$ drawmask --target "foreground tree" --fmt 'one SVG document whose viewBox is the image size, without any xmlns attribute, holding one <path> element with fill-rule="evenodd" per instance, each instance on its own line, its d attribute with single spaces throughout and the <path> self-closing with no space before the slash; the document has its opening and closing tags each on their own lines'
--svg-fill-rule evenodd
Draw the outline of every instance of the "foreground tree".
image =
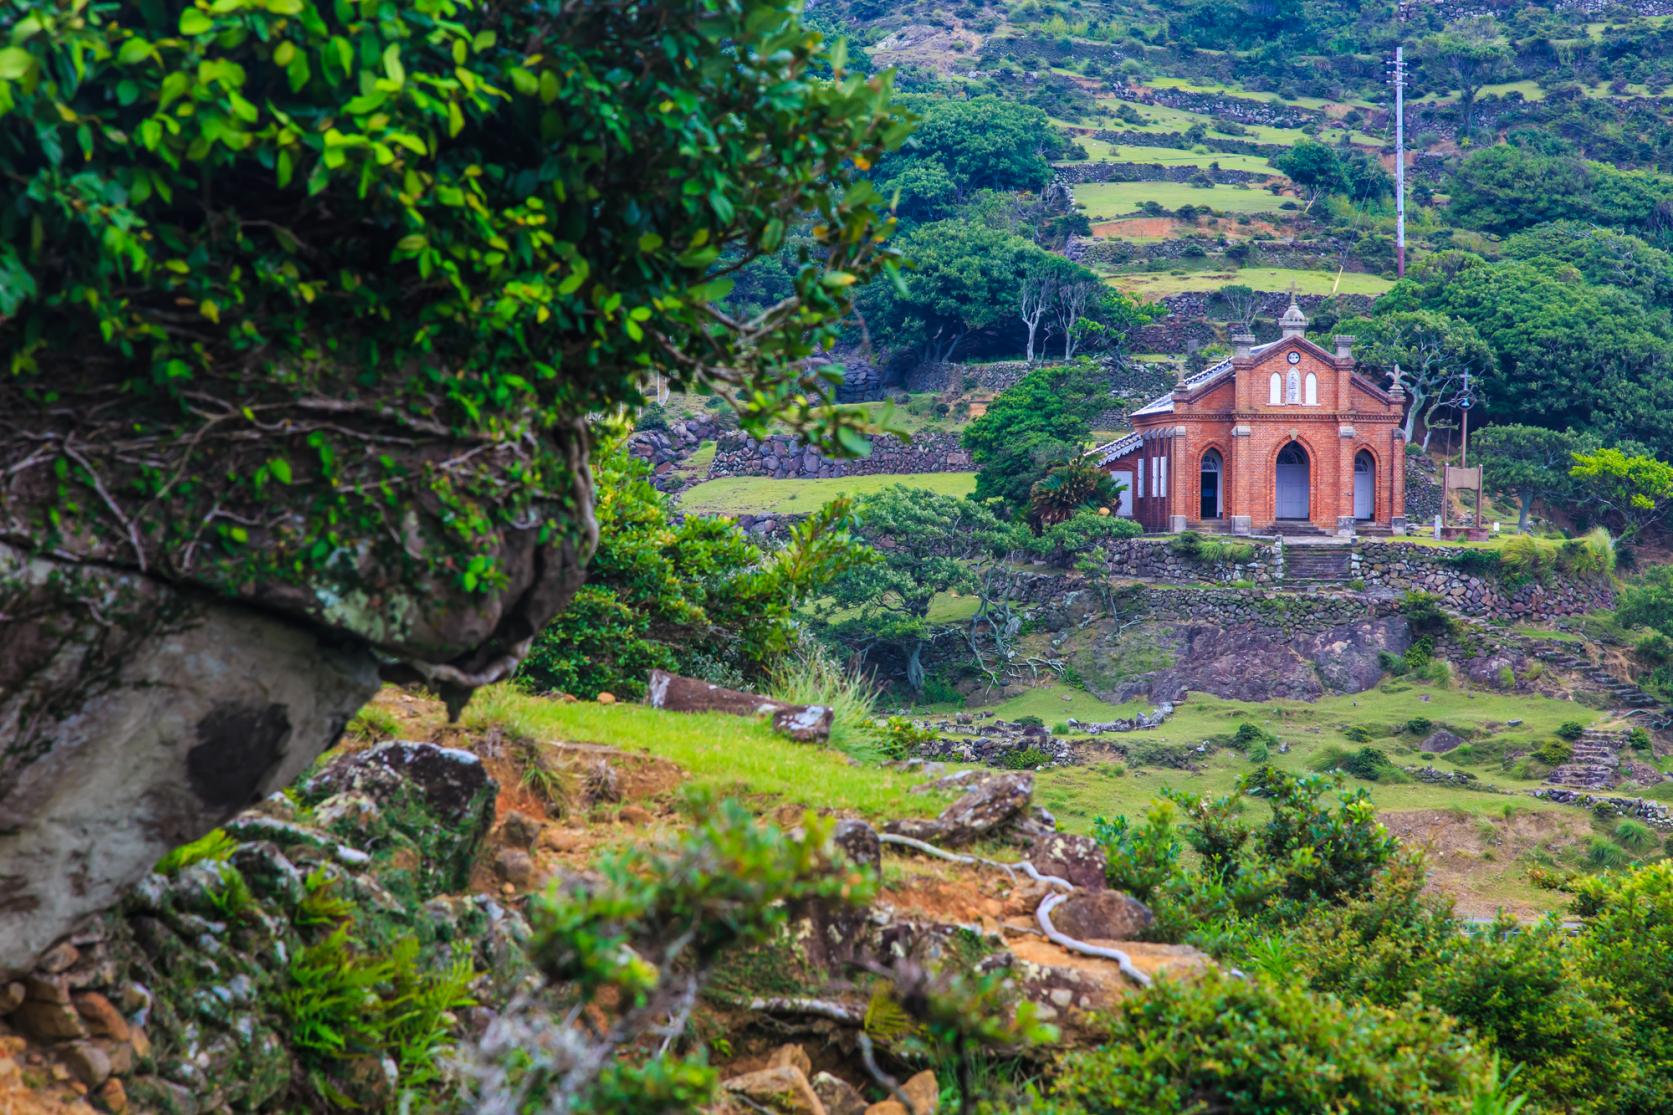
<svg viewBox="0 0 1673 1115">
<path fill-rule="evenodd" d="M 0 969 L 22 961 L 177 843 L 295 776 L 376 684 L 374 670 L 425 679 L 453 700 L 511 671 L 537 629 L 575 591 L 594 538 L 584 415 L 636 400 L 647 369 L 661 365 L 674 387 L 712 384 L 737 403 L 751 430 L 779 415 L 827 440 L 854 436 L 855 418 L 823 406 L 837 373 L 806 362 L 834 332 L 858 283 L 892 262 L 879 195 L 857 175 L 896 146 L 906 129 L 885 80 L 843 75 L 788 0 L 585 5 L 563 11 L 493 0 L 434 0 L 378 7 L 297 0 L 261 5 L 113 4 L 55 0 L 0 10 L 0 347 L 8 372 L 0 384 L 0 615 L 16 659 L 0 672 L 0 722 L 35 708 L 0 773 L 0 878 L 28 880 L 0 912 Z M 775 250 L 794 224 L 807 223 L 788 296 L 746 318 L 720 308 L 734 269 Z M 126 774 L 89 805 L 105 834 L 90 851 L 75 817 L 49 818 L 30 778 L 51 767 L 60 783 L 105 768 Z M 168 673 L 185 663 L 240 662 L 222 682 L 178 690 Z M 96 694 L 108 718 L 68 733 L 62 727 Z"/>
<path fill-rule="evenodd" d="M 1625 452 L 1617 447 L 1574 453 L 1571 474 L 1579 483 L 1582 494 L 1615 520 L 1622 542 L 1631 541 L 1644 531 L 1660 524 L 1673 510 L 1673 465 L 1641 452 Z"/>
</svg>

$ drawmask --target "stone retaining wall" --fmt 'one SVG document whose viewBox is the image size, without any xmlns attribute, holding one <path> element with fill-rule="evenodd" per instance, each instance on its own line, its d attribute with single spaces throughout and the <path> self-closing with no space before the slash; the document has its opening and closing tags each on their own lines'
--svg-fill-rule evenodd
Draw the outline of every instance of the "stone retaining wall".
<svg viewBox="0 0 1673 1115">
<path fill-rule="evenodd" d="M 1220 138 L 1209 136 L 1199 139 L 1188 138 L 1184 133 L 1153 133 L 1123 130 L 1100 130 L 1092 134 L 1094 138 L 1118 145 L 1155 146 L 1186 150 L 1199 146 L 1215 152 L 1258 155 L 1272 158 L 1289 150 L 1288 145 L 1268 144 L 1247 140 Z"/>
<path fill-rule="evenodd" d="M 974 466 L 955 433 L 919 434 L 908 444 L 891 437 L 874 438 L 871 456 L 857 459 L 833 459 L 790 435 L 774 435 L 760 442 L 736 433 L 720 440 L 708 474 L 710 478 L 733 476 L 769 476 L 781 479 L 806 479 L 883 474 L 970 471 Z"/>
<path fill-rule="evenodd" d="M 1201 176 L 1222 184 L 1241 184 L 1265 182 L 1277 176 L 1277 172 L 1261 173 L 1233 169 L 1162 164 L 1101 161 L 1060 165 L 1055 168 L 1057 178 L 1066 184 L 1147 181 L 1188 182 Z"/>
<path fill-rule="evenodd" d="M 1553 575 L 1547 584 L 1535 581 L 1512 588 L 1504 585 L 1496 577 L 1464 572 L 1451 557 L 1458 551 L 1412 544 L 1363 541 L 1356 546 L 1351 562 L 1353 573 L 1370 587 L 1429 592 L 1441 598 L 1445 606 L 1464 615 L 1508 619 L 1533 619 L 1580 614 L 1614 606 L 1613 590 L 1607 581 Z"/>
</svg>

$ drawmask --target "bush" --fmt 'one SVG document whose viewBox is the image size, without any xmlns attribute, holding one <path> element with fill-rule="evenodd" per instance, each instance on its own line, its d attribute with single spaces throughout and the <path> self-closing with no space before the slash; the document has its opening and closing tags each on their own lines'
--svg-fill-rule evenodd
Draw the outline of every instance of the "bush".
<svg viewBox="0 0 1673 1115">
<path fill-rule="evenodd" d="M 1401 610 L 1414 632 L 1419 635 L 1435 636 L 1445 634 L 1451 630 L 1453 623 L 1451 616 L 1445 611 L 1438 596 L 1430 593 L 1413 590 L 1404 594 L 1401 600 Z"/>
<path fill-rule="evenodd" d="M 1052 754 L 1034 745 L 1016 748 L 1003 752 L 996 760 L 996 765 L 1006 770 L 1033 770 L 1053 764 L 1055 760 Z"/>
<path fill-rule="evenodd" d="M 1148 991 L 1124 1000 L 1098 1050 L 1065 1055 L 1045 1110 L 1058 1115 L 1167 1115 L 1188 1111 L 1220 1111 L 1259 1115 L 1312 1111 L 1412 1112 L 1467 1109 L 1469 1099 L 1484 1089 L 1488 1065 L 1451 1020 L 1427 1009 L 1395 1011 L 1353 1005 L 1291 985 L 1237 979 L 1213 970 L 1186 983 L 1163 979 Z"/>
<path fill-rule="evenodd" d="M 1584 725 L 1574 721 L 1565 721 L 1556 729 L 1555 734 L 1561 739 L 1571 742 L 1579 740 L 1585 731 Z"/>
<path fill-rule="evenodd" d="M 1573 756 L 1573 747 L 1570 742 L 1560 739 L 1554 739 L 1546 742 L 1532 752 L 1535 758 L 1549 766 L 1555 767 L 1568 761 Z"/>
<path fill-rule="evenodd" d="M 1407 780 L 1405 774 L 1379 749 L 1367 745 L 1354 751 L 1348 751 L 1338 747 L 1326 747 L 1310 764 L 1314 770 L 1322 772 L 1339 771 L 1370 781 L 1399 782 Z"/>
<path fill-rule="evenodd" d="M 1435 726 L 1431 719 L 1424 717 L 1416 717 L 1407 721 L 1404 727 L 1407 732 L 1414 735 L 1427 736 L 1433 731 Z"/>
<path fill-rule="evenodd" d="M 1168 544 L 1173 553 L 1186 559 L 1206 564 L 1226 563 L 1235 564 L 1246 564 L 1255 557 L 1255 547 L 1250 543 L 1210 538 L 1190 532 L 1186 532 L 1175 536 Z"/>
<path fill-rule="evenodd" d="M 1655 833 L 1649 826 L 1640 821 L 1630 818 L 1622 818 L 1614 827 L 1612 835 L 1616 842 L 1631 851 L 1642 854 L 1652 848 L 1656 842 Z"/>
<path fill-rule="evenodd" d="M 641 408 L 636 418 L 635 425 L 637 429 L 646 431 L 655 430 L 666 430 L 668 426 L 668 419 L 666 411 L 662 405 L 655 403 L 649 403 Z"/>
<path fill-rule="evenodd" d="M 1374 733 L 1368 726 L 1359 724 L 1347 725 L 1342 730 L 1343 736 L 1353 743 L 1369 743 L 1374 737 Z"/>
<path fill-rule="evenodd" d="M 1134 826 L 1125 815 L 1108 822 L 1102 816 L 1094 820 L 1093 836 L 1106 855 L 1106 877 L 1111 887 L 1125 891 L 1142 901 L 1149 900 L 1155 890 L 1176 873 L 1183 848 L 1173 826 L 1174 807 L 1164 799 L 1151 802 L 1141 825 Z"/>
</svg>

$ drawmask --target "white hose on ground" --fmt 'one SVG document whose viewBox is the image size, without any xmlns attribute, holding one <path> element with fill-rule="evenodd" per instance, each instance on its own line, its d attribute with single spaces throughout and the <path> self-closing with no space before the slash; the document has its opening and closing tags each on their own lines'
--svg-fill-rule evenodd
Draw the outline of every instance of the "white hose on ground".
<svg viewBox="0 0 1673 1115">
<path fill-rule="evenodd" d="M 1047 895 L 1037 910 L 1037 920 L 1048 940 L 1070 951 L 1097 958 L 1111 960 L 1117 963 L 1121 972 L 1141 986 L 1150 987 L 1152 979 L 1133 965 L 1128 955 L 1117 949 L 1093 945 L 1067 936 L 1056 929 L 1050 918 L 1051 911 L 1068 897 L 1062 894 Z"/>
<path fill-rule="evenodd" d="M 1067 890 L 1076 890 L 1074 885 L 1062 877 L 1042 874 L 1027 860 L 1011 863 L 992 860 L 972 855 L 952 852 L 913 838 L 891 833 L 881 833 L 878 840 L 883 843 L 909 847 L 926 854 L 952 862 L 985 866 L 1001 870 L 1013 875 L 1020 871 L 1035 881 Z"/>
</svg>

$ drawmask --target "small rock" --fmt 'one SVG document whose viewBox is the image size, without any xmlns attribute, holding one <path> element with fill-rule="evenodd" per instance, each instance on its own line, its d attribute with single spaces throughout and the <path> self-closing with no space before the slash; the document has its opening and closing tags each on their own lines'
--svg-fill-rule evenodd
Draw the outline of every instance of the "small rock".
<svg viewBox="0 0 1673 1115">
<path fill-rule="evenodd" d="M 74 1077 L 88 1088 L 96 1088 L 111 1076 L 112 1068 L 109 1057 L 97 1046 L 87 1041 L 77 1041 L 67 1046 L 61 1053 L 64 1063 Z"/>
<path fill-rule="evenodd" d="M 650 824 L 654 818 L 650 812 L 639 806 L 629 805 L 618 811 L 618 818 L 621 823 L 642 826 Z"/>
<path fill-rule="evenodd" d="M 811 705 L 807 706 L 796 706 L 780 709 L 773 714 L 772 724 L 776 732 L 796 742 L 822 742 L 828 739 L 834 722 L 834 711 L 828 706 Z"/>
<path fill-rule="evenodd" d="M 506 843 L 518 848 L 528 849 L 533 846 L 540 833 L 541 826 L 537 821 L 518 811 L 510 811 L 501 822 L 501 834 Z"/>
<path fill-rule="evenodd" d="M 837 823 L 832 840 L 854 865 L 876 871 L 881 869 L 881 845 L 876 832 L 869 824 L 862 820 L 846 819 Z"/>
<path fill-rule="evenodd" d="M 504 848 L 497 855 L 495 861 L 496 870 L 504 882 L 520 889 L 532 885 L 535 880 L 536 869 L 533 860 L 526 851 L 518 848 Z"/>
<path fill-rule="evenodd" d="M 1016 820 L 1023 815 L 1031 803 L 1034 782 L 1032 773 L 1020 772 L 990 778 L 946 808 L 936 820 L 900 820 L 889 822 L 884 831 L 935 843 L 955 846 L 968 843 Z"/>
<path fill-rule="evenodd" d="M 616 703 L 617 699 L 614 694 L 607 691 L 601 691 L 595 697 L 596 703 L 608 705 Z"/>
<path fill-rule="evenodd" d="M 43 1041 L 51 1041 L 83 1038 L 87 1036 L 86 1029 L 75 1009 L 67 1003 L 44 1002 L 31 1000 L 16 1009 L 8 1018 L 9 1025 L 25 1035 Z"/>
<path fill-rule="evenodd" d="M 1124 892 L 1106 890 L 1097 892 L 1074 892 L 1051 912 L 1052 924 L 1063 934 L 1079 940 L 1134 940 L 1154 922 L 1154 916 L 1147 906 Z"/>
<path fill-rule="evenodd" d="M 14 981 L 0 985 L 0 1017 L 14 1010 L 24 1002 L 26 995 L 25 986 L 20 982 Z"/>
<path fill-rule="evenodd" d="M 118 1010 L 104 995 L 97 992 L 86 992 L 74 996 L 74 1006 L 90 1033 L 95 1036 L 109 1038 L 116 1041 L 128 1041 L 130 1034 L 129 1025 Z"/>
<path fill-rule="evenodd" d="M 932 1071 L 925 1070 L 912 1077 L 902 1085 L 901 1091 L 912 1104 L 918 1115 L 935 1115 L 939 1101 L 939 1085 Z M 896 1099 L 890 1098 L 866 1108 L 866 1115 L 906 1115 L 906 1110 Z"/>
<path fill-rule="evenodd" d="M 1103 890 L 1106 885 L 1106 857 L 1104 851 L 1091 837 L 1053 832 L 1037 836 L 1028 849 L 1028 858 L 1040 873 L 1062 877 L 1079 889 L 1092 891 Z"/>
<path fill-rule="evenodd" d="M 768 1058 L 768 1068 L 791 1067 L 796 1069 L 805 1077 L 810 1076 L 812 1072 L 811 1059 L 800 1044 L 788 1043 L 777 1048 Z"/>
<path fill-rule="evenodd" d="M 112 1076 L 96 1091 L 96 1098 L 103 1109 L 115 1115 L 122 1115 L 129 1110 L 129 1102 L 122 1081 Z"/>
<path fill-rule="evenodd" d="M 821 1072 L 812 1077 L 812 1087 L 816 1096 L 821 1100 L 828 1115 L 864 1115 L 867 1105 L 861 1093 L 851 1084 L 829 1073 Z"/>
<path fill-rule="evenodd" d="M 783 1115 L 824 1115 L 825 1109 L 800 1068 L 788 1065 L 765 1069 L 735 1077 L 724 1082 L 722 1086 L 725 1091 L 744 1096 L 773 1112 Z"/>
<path fill-rule="evenodd" d="M 52 947 L 41 957 L 36 966 L 39 971 L 54 975 L 64 972 L 73 967 L 80 957 L 80 951 L 73 945 L 65 940 Z"/>
</svg>

